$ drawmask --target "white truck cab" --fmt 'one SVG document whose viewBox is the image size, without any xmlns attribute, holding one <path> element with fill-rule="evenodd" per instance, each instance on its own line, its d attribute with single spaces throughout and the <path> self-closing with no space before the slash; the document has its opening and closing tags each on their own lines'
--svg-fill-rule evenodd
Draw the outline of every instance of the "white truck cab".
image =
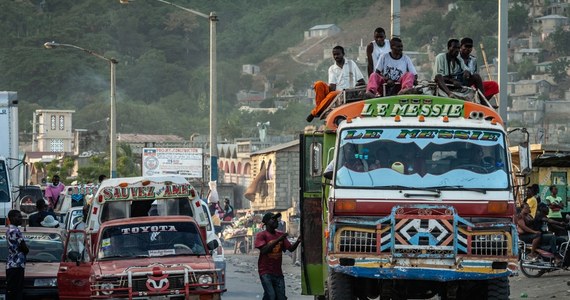
<svg viewBox="0 0 570 300">
<path fill-rule="evenodd" d="M 204 231 L 204 237 L 208 243 L 216 239 L 221 248 L 221 243 L 215 233 L 213 225 L 208 213 L 207 203 L 200 199 L 196 190 L 184 177 L 177 175 L 168 175 L 166 176 L 152 176 L 117 178 L 107 179 L 101 183 L 91 202 L 90 212 L 87 221 L 86 231 L 96 233 L 103 222 L 117 219 L 150 216 L 160 216 L 183 215 L 191 216 Z M 220 248 L 213 252 L 224 252 Z"/>
</svg>

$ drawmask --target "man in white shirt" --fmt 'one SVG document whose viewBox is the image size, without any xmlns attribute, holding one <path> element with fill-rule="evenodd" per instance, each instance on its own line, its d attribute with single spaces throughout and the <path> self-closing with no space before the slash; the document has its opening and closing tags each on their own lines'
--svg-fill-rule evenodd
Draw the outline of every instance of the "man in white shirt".
<svg viewBox="0 0 570 300">
<path fill-rule="evenodd" d="M 390 51 L 390 42 L 386 38 L 385 30 L 381 27 L 377 27 L 374 32 L 374 40 L 368 44 L 366 50 L 368 67 L 367 65 L 368 77 L 375 71 L 375 67 L 377 66 L 379 59 L 381 55 Z"/>
<path fill-rule="evenodd" d="M 403 44 L 400 38 L 395 37 L 390 40 L 391 51 L 382 55 L 379 60 L 375 72 L 370 75 L 369 82 L 367 86 L 367 92 L 368 96 L 382 96 L 382 87 L 386 82 L 386 84 L 390 91 L 386 90 L 386 94 L 390 95 L 395 93 L 402 94 L 410 92 L 413 88 L 414 83 L 417 79 L 417 72 L 411 60 L 408 56 L 403 54 Z M 395 85 L 398 81 L 400 84 L 399 88 Z"/>
<path fill-rule="evenodd" d="M 314 83 L 316 105 L 307 118 L 307 122 L 311 122 L 313 118 L 319 116 L 322 112 L 340 92 L 345 89 L 354 88 L 357 86 L 365 85 L 364 77 L 356 63 L 354 61 L 344 58 L 345 52 L 343 47 L 339 46 L 335 46 L 332 51 L 335 64 L 331 65 L 328 70 L 328 84 L 322 81 L 318 81 Z"/>
</svg>

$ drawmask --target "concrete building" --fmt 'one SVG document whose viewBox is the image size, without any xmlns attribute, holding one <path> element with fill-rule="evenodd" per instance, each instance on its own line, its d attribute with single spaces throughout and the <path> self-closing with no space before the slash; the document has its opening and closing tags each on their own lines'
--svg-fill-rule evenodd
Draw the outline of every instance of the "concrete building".
<svg viewBox="0 0 570 300">
<path fill-rule="evenodd" d="M 255 75 L 256 75 L 260 73 L 260 67 L 256 65 L 250 64 L 244 64 L 246 65 L 242 65 L 242 73 L 246 74 Z"/>
<path fill-rule="evenodd" d="M 37 128 L 37 132 L 34 133 L 32 151 L 47 152 L 64 152 L 69 153 L 73 152 L 73 144 L 74 134 L 72 128 L 72 114 L 76 112 L 73 110 L 57 110 L 41 109 L 35 111 L 32 119 L 34 130 Z M 35 146 L 37 141 L 37 147 Z"/>
<path fill-rule="evenodd" d="M 320 38 L 332 36 L 340 32 L 341 30 L 339 27 L 334 24 L 324 24 L 320 25 L 317 25 L 312 27 L 307 31 L 305 31 L 304 36 L 305 39 L 309 39 L 311 38 L 318 37 Z"/>
<path fill-rule="evenodd" d="M 541 17 L 534 19 L 533 29 L 540 33 L 541 39 L 543 41 L 553 32 L 557 29 L 564 26 L 568 25 L 568 18 L 560 15 L 549 15 Z"/>
<path fill-rule="evenodd" d="M 142 148 L 177 148 L 190 147 L 190 140 L 185 140 L 181 137 L 174 135 L 163 135 L 141 134 L 121 134 L 117 134 L 117 139 L 118 143 L 124 143 L 130 146 L 133 153 L 138 154 L 142 154 Z"/>
<path fill-rule="evenodd" d="M 298 207 L 299 195 L 298 191 L 299 177 L 299 140 L 293 140 L 293 141 L 277 145 L 252 153 L 251 157 L 252 175 L 253 179 L 245 194 L 252 193 L 251 201 L 251 209 L 255 211 L 282 211 Z"/>
</svg>

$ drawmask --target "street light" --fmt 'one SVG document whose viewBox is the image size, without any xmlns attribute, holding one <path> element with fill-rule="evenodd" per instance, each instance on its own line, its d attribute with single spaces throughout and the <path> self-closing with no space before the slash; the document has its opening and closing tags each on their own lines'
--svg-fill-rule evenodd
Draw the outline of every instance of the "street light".
<svg viewBox="0 0 570 300">
<path fill-rule="evenodd" d="M 210 103 L 210 131 L 209 135 L 210 143 L 210 181 L 216 181 L 218 177 L 218 169 L 217 160 L 218 158 L 216 128 L 217 110 L 217 91 L 216 68 L 216 23 L 218 20 L 216 13 L 211 11 L 209 16 L 205 14 L 164 0 L 155 0 L 175 7 L 177 8 L 204 18 L 208 19 L 210 23 Z M 119 0 L 121 4 L 128 4 L 130 0 Z"/>
<path fill-rule="evenodd" d="M 53 42 L 45 42 L 43 46 L 47 49 L 51 49 L 59 47 L 65 47 L 77 49 L 87 53 L 91 55 L 104 60 L 110 63 L 111 75 L 111 92 L 110 99 L 111 103 L 110 124 L 110 174 L 111 178 L 117 178 L 116 166 L 117 168 L 116 162 L 117 158 L 116 153 L 116 99 L 115 94 L 116 86 L 115 69 L 118 62 L 115 58 L 108 58 L 95 52 L 94 51 L 70 44 L 64 44 Z"/>
</svg>

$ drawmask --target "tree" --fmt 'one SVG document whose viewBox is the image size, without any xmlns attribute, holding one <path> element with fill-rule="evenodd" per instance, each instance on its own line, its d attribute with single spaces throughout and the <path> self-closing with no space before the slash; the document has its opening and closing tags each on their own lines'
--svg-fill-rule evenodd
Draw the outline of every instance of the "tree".
<svg viewBox="0 0 570 300">
<path fill-rule="evenodd" d="M 521 62 L 515 65 L 516 70 L 521 78 L 522 79 L 530 79 L 532 74 L 534 74 L 536 69 L 534 64 L 531 60 L 527 59 L 526 59 Z"/>
<path fill-rule="evenodd" d="M 565 31 L 562 27 L 558 27 L 555 32 L 554 32 L 549 35 L 548 39 L 553 45 L 552 50 L 553 52 L 562 56 L 570 56 L 570 31 Z"/>
<path fill-rule="evenodd" d="M 124 143 L 120 143 L 118 150 L 117 169 L 119 177 L 124 177 L 141 176 L 141 164 L 136 162 L 141 160 L 140 156 L 134 154 L 130 145 Z"/>
<path fill-rule="evenodd" d="M 552 63 L 549 68 L 549 73 L 551 74 L 554 79 L 555 83 L 560 83 L 566 80 L 568 76 L 567 73 L 568 67 L 570 66 L 570 62 L 564 57 L 565 58 L 559 58 Z"/>
<path fill-rule="evenodd" d="M 525 7 L 523 1 L 515 1 L 512 5 L 508 12 L 508 16 L 509 36 L 515 36 L 519 34 L 529 30 L 528 26 L 529 22 L 528 10 Z"/>
</svg>

